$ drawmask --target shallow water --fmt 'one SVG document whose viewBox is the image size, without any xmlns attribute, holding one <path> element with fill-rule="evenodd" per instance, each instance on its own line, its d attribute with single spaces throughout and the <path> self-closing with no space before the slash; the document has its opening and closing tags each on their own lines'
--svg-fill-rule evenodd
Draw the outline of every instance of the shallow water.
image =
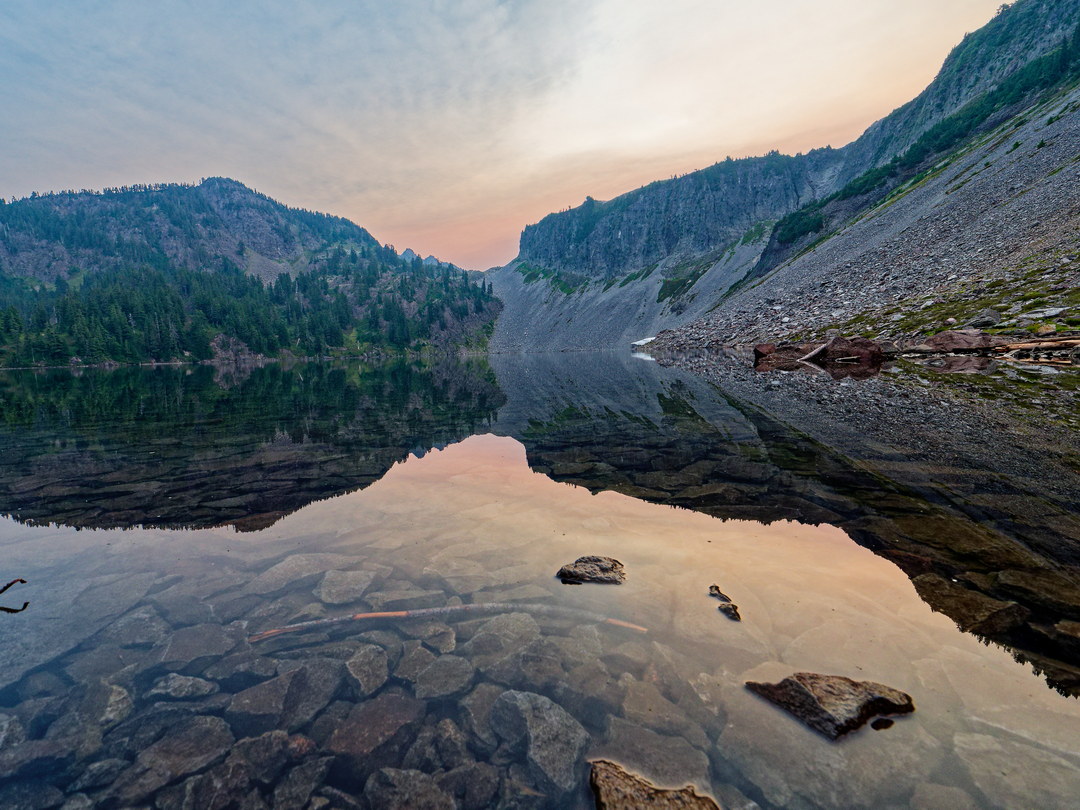
<svg viewBox="0 0 1080 810">
<path fill-rule="evenodd" d="M 0 766 L 5 774 L 0 806 L 60 806 L 66 793 L 87 797 L 83 806 L 424 806 L 589 807 L 585 760 L 610 757 L 664 785 L 694 784 L 732 807 L 1070 807 L 1080 795 L 1080 702 L 1055 691 L 1010 649 L 965 632 L 922 600 L 910 577 L 868 541 L 920 513 L 926 520 L 964 520 L 954 509 L 874 482 L 874 498 L 835 455 L 684 374 L 620 358 L 498 360 L 497 382 L 484 366 L 260 369 L 224 388 L 203 374 L 166 370 L 54 380 L 7 378 L 4 413 L 10 414 L 0 508 L 16 516 L 0 523 L 5 575 L 29 580 L 5 593 L 6 604 L 32 602 L 25 612 L 0 618 Z M 834 744 L 744 689 L 746 680 L 777 680 L 799 670 L 881 681 L 912 694 L 918 710 L 882 732 L 865 728 Z M 292 623 L 364 612 L 442 607 L 463 604 L 510 604 L 491 615 L 344 622 L 252 642 L 251 635 Z M 611 555 L 624 562 L 629 578 L 620 586 L 566 586 L 552 574 L 583 553 Z M 530 693 L 542 723 L 518 741 L 507 691 Z M 714 582 L 739 605 L 743 622 L 726 620 L 707 593 Z M 72 410 L 89 392 L 103 405 L 90 414 Z M 199 680 L 162 682 L 173 671 Z"/>
</svg>

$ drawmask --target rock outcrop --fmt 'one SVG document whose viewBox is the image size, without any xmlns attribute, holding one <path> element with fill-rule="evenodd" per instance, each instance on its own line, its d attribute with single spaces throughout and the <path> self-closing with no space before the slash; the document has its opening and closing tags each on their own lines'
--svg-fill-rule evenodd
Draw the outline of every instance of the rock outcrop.
<svg viewBox="0 0 1080 810">
<path fill-rule="evenodd" d="M 858 729 L 876 715 L 911 713 L 916 708 L 909 694 L 875 682 L 855 680 L 842 676 L 800 672 L 773 684 L 749 681 L 745 684 L 748 689 L 784 709 L 813 729 L 833 740 Z"/>
<path fill-rule="evenodd" d="M 720 810 L 719 806 L 712 798 L 700 795 L 690 786 L 679 789 L 665 789 L 656 787 L 646 780 L 629 772 L 617 764 L 606 760 L 597 760 L 591 763 L 590 782 L 596 801 L 596 810 L 638 810 L 642 808 L 654 808 L 658 810 Z"/>
<path fill-rule="evenodd" d="M 578 558 L 574 563 L 568 564 L 560 568 L 556 575 L 565 584 L 577 584 L 589 582 L 608 584 L 621 584 L 626 578 L 623 563 L 613 558 L 593 555 Z"/>
</svg>

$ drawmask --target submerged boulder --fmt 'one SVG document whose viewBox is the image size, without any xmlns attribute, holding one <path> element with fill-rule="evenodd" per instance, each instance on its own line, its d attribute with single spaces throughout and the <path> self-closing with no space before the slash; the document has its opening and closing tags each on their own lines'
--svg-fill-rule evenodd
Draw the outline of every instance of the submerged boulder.
<svg viewBox="0 0 1080 810">
<path fill-rule="evenodd" d="M 607 760 L 598 760 L 591 763 L 590 784 L 596 799 L 596 810 L 636 810 L 643 807 L 655 808 L 659 810 L 720 810 L 719 805 L 711 797 L 698 795 L 691 785 L 680 789 L 659 789 L 646 780 Z"/>
<path fill-rule="evenodd" d="M 564 565 L 555 575 L 566 584 L 576 584 L 590 582 L 609 584 L 621 584 L 625 579 L 625 573 L 623 564 L 615 558 L 591 555 L 578 558 L 573 564 Z"/>
<path fill-rule="evenodd" d="M 786 710 L 807 725 L 832 740 L 859 728 L 875 715 L 911 713 L 915 708 L 911 695 L 879 683 L 868 681 L 858 681 L 842 676 L 802 672 L 794 674 L 775 684 L 747 681 L 745 686 L 753 692 Z"/>
</svg>

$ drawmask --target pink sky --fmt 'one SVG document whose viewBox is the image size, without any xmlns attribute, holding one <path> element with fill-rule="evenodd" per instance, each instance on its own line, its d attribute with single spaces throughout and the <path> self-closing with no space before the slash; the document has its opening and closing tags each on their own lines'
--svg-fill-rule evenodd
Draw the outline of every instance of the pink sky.
<svg viewBox="0 0 1080 810">
<path fill-rule="evenodd" d="M 1001 0 L 762 0 L 737 2 L 710 0 L 461 0 L 450 4 L 433 0 L 327 0 L 313 7 L 268 0 L 255 11 L 191 1 L 162 8 L 120 2 L 98 6 L 13 0 L 0 8 L 0 103 L 6 147 L 0 154 L 0 194 L 21 196 L 36 191 L 230 176 L 291 205 L 347 216 L 385 242 L 477 269 L 502 264 L 515 256 L 521 227 L 591 196 L 604 200 L 649 182 L 707 166 L 725 157 L 843 145 L 929 84 L 951 47 L 992 17 Z"/>
</svg>

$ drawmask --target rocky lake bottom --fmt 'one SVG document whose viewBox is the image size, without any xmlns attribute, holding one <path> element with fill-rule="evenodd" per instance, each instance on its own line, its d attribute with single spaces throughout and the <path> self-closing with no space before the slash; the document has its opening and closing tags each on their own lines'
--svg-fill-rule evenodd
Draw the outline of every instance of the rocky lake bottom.
<svg viewBox="0 0 1080 810">
<path fill-rule="evenodd" d="M 224 377 L 206 368 L 4 374 L 0 382 L 4 463 L 0 476 L 0 581 L 22 578 L 0 600 L 20 612 L 0 616 L 0 806 L 15 808 L 592 808 L 588 763 L 607 759 L 663 788 L 690 785 L 725 808 L 1067 808 L 1080 796 L 1080 531 L 1069 459 L 1017 436 L 978 442 L 951 398 L 894 390 L 893 382 L 767 377 L 714 364 L 711 376 L 618 355 L 563 355 L 369 367 L 271 366 Z M 916 711 L 831 741 L 746 688 L 746 681 L 776 682 L 800 671 L 885 683 L 912 696 Z M 554 573 L 583 554 L 615 557 L 626 569 L 622 585 L 563 584 Z M 719 611 L 712 585 L 738 606 L 739 622 Z"/>
</svg>

